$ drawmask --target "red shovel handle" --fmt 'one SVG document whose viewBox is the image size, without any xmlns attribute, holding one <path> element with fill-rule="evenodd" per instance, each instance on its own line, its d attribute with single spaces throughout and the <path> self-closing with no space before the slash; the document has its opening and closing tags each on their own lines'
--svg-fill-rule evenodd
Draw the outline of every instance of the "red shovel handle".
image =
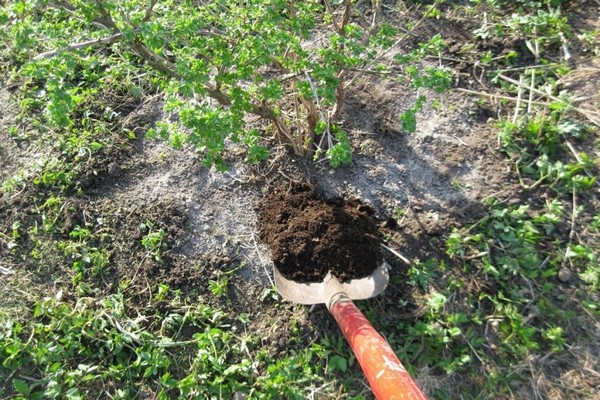
<svg viewBox="0 0 600 400">
<path fill-rule="evenodd" d="M 373 327 L 362 313 L 345 294 L 337 294 L 333 299 L 329 308 L 349 343 L 377 399 L 381 400 L 398 399 L 409 399 L 428 400 L 425 395 L 416 384 L 399 360 L 387 342 Z"/>
</svg>

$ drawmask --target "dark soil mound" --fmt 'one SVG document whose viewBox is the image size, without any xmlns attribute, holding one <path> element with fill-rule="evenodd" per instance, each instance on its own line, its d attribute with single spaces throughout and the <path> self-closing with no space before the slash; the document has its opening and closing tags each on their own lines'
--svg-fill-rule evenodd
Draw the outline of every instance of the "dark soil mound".
<svg viewBox="0 0 600 400">
<path fill-rule="evenodd" d="M 321 282 L 329 271 L 342 281 L 369 276 L 382 261 L 377 227 L 368 214 L 369 208 L 356 200 L 325 200 L 309 185 L 294 185 L 286 188 L 280 188 L 265 196 L 258 208 L 261 239 L 269 245 L 275 265 L 284 277 L 300 282 Z"/>
</svg>

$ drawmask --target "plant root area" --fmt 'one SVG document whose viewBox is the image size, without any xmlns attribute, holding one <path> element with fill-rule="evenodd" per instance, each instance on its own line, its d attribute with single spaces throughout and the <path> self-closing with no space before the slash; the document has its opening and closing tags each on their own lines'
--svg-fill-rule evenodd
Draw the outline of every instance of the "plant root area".
<svg viewBox="0 0 600 400">
<path fill-rule="evenodd" d="M 257 208 L 260 234 L 261 239 L 269 246 L 275 266 L 284 277 L 300 282 L 321 282 L 329 271 L 341 281 L 345 281 L 370 275 L 382 261 L 378 231 L 378 227 L 369 215 L 370 207 L 363 205 L 358 199 L 343 200 L 339 198 L 328 200 L 322 198 L 312 186 L 295 184 L 287 187 L 280 187 L 265 196 Z"/>
</svg>

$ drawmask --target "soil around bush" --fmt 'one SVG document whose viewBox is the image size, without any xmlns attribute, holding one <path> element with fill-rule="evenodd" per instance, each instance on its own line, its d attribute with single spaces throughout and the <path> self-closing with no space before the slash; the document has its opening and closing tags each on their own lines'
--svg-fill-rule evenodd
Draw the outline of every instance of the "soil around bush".
<svg viewBox="0 0 600 400">
<path fill-rule="evenodd" d="M 269 246 L 275 266 L 284 277 L 299 282 L 321 282 L 330 270 L 341 282 L 370 275 L 382 262 L 380 243 L 377 226 L 368 213 L 370 208 L 356 199 L 345 200 L 338 198 L 326 200 L 315 189 L 307 184 L 294 184 L 288 187 L 283 186 L 264 196 L 257 209 L 258 215 L 260 237 Z"/>
</svg>

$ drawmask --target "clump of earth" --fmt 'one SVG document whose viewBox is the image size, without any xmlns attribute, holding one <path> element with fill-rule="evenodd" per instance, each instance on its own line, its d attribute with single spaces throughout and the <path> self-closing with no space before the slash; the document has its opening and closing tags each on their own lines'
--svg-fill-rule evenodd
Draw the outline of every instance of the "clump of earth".
<svg viewBox="0 0 600 400">
<path fill-rule="evenodd" d="M 269 246 L 275 266 L 284 277 L 299 282 L 321 282 L 329 271 L 341 281 L 369 276 L 381 263 L 382 259 L 378 227 L 369 215 L 370 207 L 363 204 L 357 199 L 344 200 L 340 198 L 326 199 L 308 184 L 281 185 L 264 197 L 257 207 L 260 237 Z"/>
</svg>

